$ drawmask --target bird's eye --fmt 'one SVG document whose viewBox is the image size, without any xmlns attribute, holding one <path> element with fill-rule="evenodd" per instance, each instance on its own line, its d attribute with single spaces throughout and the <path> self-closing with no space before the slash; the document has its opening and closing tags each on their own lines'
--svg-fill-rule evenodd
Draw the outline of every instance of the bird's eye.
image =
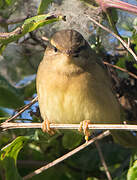
<svg viewBox="0 0 137 180">
<path fill-rule="evenodd" d="M 57 52 L 59 50 L 55 47 L 54 46 L 54 51 Z"/>
</svg>

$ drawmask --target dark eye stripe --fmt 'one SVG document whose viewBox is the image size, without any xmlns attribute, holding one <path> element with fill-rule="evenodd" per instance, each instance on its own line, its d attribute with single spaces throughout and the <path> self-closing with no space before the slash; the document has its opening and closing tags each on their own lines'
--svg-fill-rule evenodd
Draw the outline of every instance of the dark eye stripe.
<svg viewBox="0 0 137 180">
<path fill-rule="evenodd" d="M 59 50 L 55 47 L 53 47 L 55 52 L 57 52 Z"/>
<path fill-rule="evenodd" d="M 48 47 L 52 50 L 54 50 L 54 52 L 58 52 L 59 50 L 55 47 L 57 46 L 52 45 L 49 41 Z"/>
<path fill-rule="evenodd" d="M 86 45 L 82 46 L 81 46 L 77 48 L 74 52 L 76 54 L 80 53 L 80 51 L 86 49 Z"/>
</svg>

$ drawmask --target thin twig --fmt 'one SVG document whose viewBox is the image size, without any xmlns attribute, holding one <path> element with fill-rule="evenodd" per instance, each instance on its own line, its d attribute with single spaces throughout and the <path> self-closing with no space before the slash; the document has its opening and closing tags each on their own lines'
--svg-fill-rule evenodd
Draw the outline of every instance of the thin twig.
<svg viewBox="0 0 137 180">
<path fill-rule="evenodd" d="M 106 31 L 111 34 L 117 39 L 121 42 L 121 43 L 129 52 L 134 58 L 137 62 L 137 57 L 135 53 L 133 51 L 124 40 L 123 40 L 117 35 L 109 29 L 101 24 L 99 23 L 95 20 L 87 15 L 88 19 L 89 19 L 94 23 Z"/>
<path fill-rule="evenodd" d="M 130 130 L 137 131 L 137 125 L 133 125 L 121 124 L 89 124 L 88 127 L 90 129 L 94 129 L 105 130 L 109 129 L 110 130 L 114 129 L 121 130 Z M 40 128 L 42 127 L 42 123 L 13 123 L 3 122 L 5 123 L 1 123 L 0 128 L 4 130 L 12 129 L 27 128 Z M 81 124 L 50 124 L 50 128 L 61 129 L 79 129 L 80 125 Z"/>
<path fill-rule="evenodd" d="M 16 118 L 22 113 L 30 107 L 35 103 L 36 103 L 38 99 L 37 95 L 30 103 L 26 105 L 16 114 L 5 121 L 6 123 Z"/>
<path fill-rule="evenodd" d="M 41 39 L 47 42 L 49 42 L 49 38 L 45 37 L 47 36 L 42 36 L 42 38 Z"/>
<path fill-rule="evenodd" d="M 16 24 L 21 22 L 27 19 L 27 16 L 23 16 L 25 17 L 22 17 L 14 19 L 10 20 L 12 19 L 8 19 L 8 20 L 2 17 L 0 19 L 0 24 L 8 25 L 12 24 Z"/>
<path fill-rule="evenodd" d="M 106 175 L 108 179 L 108 180 L 112 180 L 112 178 L 109 171 L 106 163 L 104 157 L 100 146 L 98 141 L 95 141 L 95 144 L 97 148 L 101 161 L 103 166 L 105 170 Z"/>
<path fill-rule="evenodd" d="M 28 17 L 29 16 L 25 16 L 23 17 L 22 17 L 10 20 L 11 19 L 6 20 L 6 23 L 7 25 L 12 24 L 16 24 L 21 22 L 27 19 Z"/>
<path fill-rule="evenodd" d="M 50 168 L 51 167 L 52 167 L 68 158 L 73 155 L 77 153 L 78 152 L 91 144 L 97 140 L 99 140 L 111 134 L 110 133 L 108 130 L 102 133 L 96 137 L 90 140 L 86 143 L 85 143 L 73 150 L 57 159 L 50 163 L 40 168 L 29 174 L 24 177 L 23 176 L 23 180 L 25 180 L 31 178 L 36 175 L 39 174 L 44 171 Z"/>
<path fill-rule="evenodd" d="M 107 10 L 107 9 L 112 8 L 120 9 L 126 11 L 133 13 L 136 13 L 137 15 L 137 6 L 131 4 L 118 0 L 95 0 L 97 4 L 98 4 L 105 13 Z"/>
<path fill-rule="evenodd" d="M 127 73 L 134 78 L 137 79 L 137 75 L 134 74 L 125 69 L 115 65 L 109 63 L 105 61 L 102 62 L 107 65 L 115 68 Z"/>
</svg>

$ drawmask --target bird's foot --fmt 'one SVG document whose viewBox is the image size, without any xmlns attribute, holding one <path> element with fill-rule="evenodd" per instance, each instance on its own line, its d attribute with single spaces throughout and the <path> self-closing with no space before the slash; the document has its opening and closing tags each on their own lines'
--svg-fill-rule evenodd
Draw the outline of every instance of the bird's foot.
<svg viewBox="0 0 137 180">
<path fill-rule="evenodd" d="M 50 124 L 47 118 L 45 121 L 44 119 L 44 122 L 42 124 L 42 128 L 43 132 L 46 132 L 51 135 L 54 135 L 55 133 L 54 129 L 52 129 L 50 128 Z"/>
<path fill-rule="evenodd" d="M 88 138 L 90 135 L 90 134 L 89 130 L 88 125 L 90 122 L 90 120 L 85 120 L 81 122 L 80 121 L 80 126 L 78 130 L 81 132 L 82 130 L 82 128 L 85 136 L 86 143 L 87 141 L 88 143 Z"/>
</svg>

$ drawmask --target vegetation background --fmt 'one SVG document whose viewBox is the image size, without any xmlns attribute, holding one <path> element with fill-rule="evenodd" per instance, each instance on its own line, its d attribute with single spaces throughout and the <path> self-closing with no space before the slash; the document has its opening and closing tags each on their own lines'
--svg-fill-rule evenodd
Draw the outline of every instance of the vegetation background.
<svg viewBox="0 0 137 180">
<path fill-rule="evenodd" d="M 136 55 L 137 51 L 137 17 L 133 14 L 114 9 L 106 13 L 100 11 L 100 7 L 93 1 L 85 0 L 32 0 L 0 0 L 0 33 L 0 65 L 0 124 L 19 111 L 21 107 L 28 103 L 36 96 L 35 79 L 38 66 L 43 56 L 47 42 L 42 39 L 42 37 L 50 38 L 51 35 L 58 30 L 63 29 L 72 28 L 77 30 L 82 33 L 84 37 L 88 40 L 91 46 L 98 54 L 101 60 L 125 69 L 137 76 L 137 65 L 133 57 L 122 46 L 119 41 L 110 34 L 94 24 L 90 20 L 87 16 L 91 17 L 121 36 L 129 45 Z M 83 143 L 84 139 L 79 133 L 67 131 L 64 133 L 60 132 L 51 137 L 40 130 L 42 129 L 29 129 L 15 129 L 3 131 L 0 128 L 0 180 L 20 180 L 26 175 L 56 159 Z M 105 170 L 101 162 L 97 147 L 93 144 L 57 165 L 30 178 L 34 180 L 46 179 L 67 180 L 103 180 L 107 179 Z M 113 180 L 135 180 L 137 177 L 137 151 L 134 149 L 128 149 L 114 143 L 112 137 L 109 136 L 99 141 L 101 149 L 109 171 Z M 113 86 L 119 101 L 125 110 L 128 119 L 132 124 L 136 124 L 137 120 L 137 79 L 124 72 L 112 67 L 108 66 L 113 82 Z M 41 122 L 38 106 L 38 102 L 24 112 L 18 117 L 13 120 L 13 122 Z M 137 5 L 137 0 L 128 0 L 128 3 Z M 48 19 L 46 13 L 52 13 L 54 16 Z M 56 16 L 59 15 L 66 16 L 66 21 L 61 17 Z M 21 26 L 18 33 L 13 31 Z"/>
</svg>

